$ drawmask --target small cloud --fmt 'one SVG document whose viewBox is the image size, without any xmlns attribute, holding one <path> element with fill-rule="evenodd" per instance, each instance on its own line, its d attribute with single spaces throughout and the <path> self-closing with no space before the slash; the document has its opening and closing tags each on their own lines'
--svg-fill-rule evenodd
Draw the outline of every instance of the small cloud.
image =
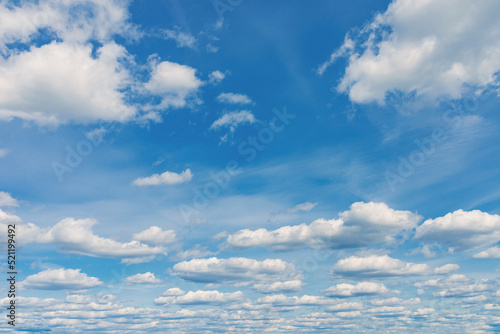
<svg viewBox="0 0 500 334">
<path fill-rule="evenodd" d="M 158 246 L 173 243 L 176 239 L 176 235 L 175 230 L 169 230 L 163 231 L 160 227 L 156 226 L 151 226 L 151 227 L 141 232 L 132 235 L 135 240 L 142 242 L 149 245 Z"/>
<path fill-rule="evenodd" d="M 190 169 L 186 169 L 186 170 L 179 174 L 172 172 L 167 171 L 161 174 L 154 174 L 149 177 L 138 178 L 133 181 L 133 185 L 138 186 L 147 186 L 168 185 L 172 185 L 179 184 L 191 181 L 193 175 Z"/>
<path fill-rule="evenodd" d="M 243 94 L 229 93 L 222 93 L 217 97 L 217 101 L 220 103 L 235 104 L 254 104 L 254 103 L 248 96 Z"/>
<path fill-rule="evenodd" d="M 295 213 L 299 211 L 306 211 L 306 212 L 311 210 L 318 204 L 316 203 L 306 202 L 297 205 L 293 208 L 287 210 L 288 213 Z"/>
<path fill-rule="evenodd" d="M 0 149 L 0 158 L 4 158 L 6 156 L 10 153 L 10 150 L 6 149 Z"/>
<path fill-rule="evenodd" d="M 179 30 L 168 30 L 168 29 L 163 31 L 163 38 L 166 39 L 172 39 L 176 41 L 177 47 L 187 47 L 195 50 L 197 41 L 195 37 L 189 33 L 182 32 Z"/>
<path fill-rule="evenodd" d="M 251 124 L 257 122 L 252 112 L 247 110 L 243 110 L 238 112 L 230 112 L 225 114 L 215 121 L 210 127 L 211 130 L 215 130 L 222 127 L 229 127 L 232 133 L 237 127 L 241 124 L 247 123 Z"/>
<path fill-rule="evenodd" d="M 0 191 L 0 207 L 18 207 L 19 205 L 17 200 L 13 198 L 12 198 L 10 194 L 6 192 Z"/>
<path fill-rule="evenodd" d="M 162 280 L 158 278 L 155 277 L 154 273 L 149 272 L 145 272 L 147 273 L 141 274 L 139 273 L 129 277 L 125 278 L 124 282 L 130 285 L 133 284 L 157 284 L 162 282 Z"/>
<path fill-rule="evenodd" d="M 219 49 L 220 48 L 213 45 L 210 43 L 209 42 L 206 46 L 206 51 L 210 53 L 217 53 Z"/>
<path fill-rule="evenodd" d="M 226 73 L 224 73 L 218 70 L 214 71 L 209 74 L 209 81 L 212 85 L 216 85 L 221 83 L 222 81 L 226 77 Z"/>
<path fill-rule="evenodd" d="M 83 290 L 93 288 L 102 285 L 102 283 L 97 277 L 90 277 L 84 273 L 80 273 L 81 269 L 49 269 L 30 276 L 20 283 L 21 289 L 29 290 Z"/>
<path fill-rule="evenodd" d="M 170 257 L 170 260 L 175 261 L 181 261 L 189 259 L 198 258 L 202 258 L 208 256 L 214 255 L 217 254 L 207 250 L 206 247 L 202 247 L 199 245 L 197 245 L 193 248 L 185 251 L 181 251 L 179 252 L 175 255 Z"/>
</svg>

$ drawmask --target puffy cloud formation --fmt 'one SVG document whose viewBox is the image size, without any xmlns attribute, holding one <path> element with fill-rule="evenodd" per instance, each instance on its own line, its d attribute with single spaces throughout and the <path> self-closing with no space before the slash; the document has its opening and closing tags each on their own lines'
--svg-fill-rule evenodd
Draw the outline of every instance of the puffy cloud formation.
<svg viewBox="0 0 500 334">
<path fill-rule="evenodd" d="M 441 267 L 432 268 L 426 264 L 419 264 L 409 263 L 396 259 L 392 258 L 387 255 L 380 256 L 376 255 L 361 257 L 353 256 L 340 260 L 332 267 L 332 276 L 349 277 L 359 279 L 361 278 L 405 276 L 414 276 L 438 274 L 447 274 L 460 268 L 455 264 L 447 264 Z"/>
<path fill-rule="evenodd" d="M 80 290 L 89 289 L 103 284 L 97 277 L 90 277 L 84 273 L 80 273 L 81 269 L 48 269 L 33 275 L 28 276 L 25 280 L 20 283 L 21 288 L 29 290 Z"/>
<path fill-rule="evenodd" d="M 6 192 L 0 191 L 0 207 L 15 207 L 19 206 L 18 202 L 16 199 L 12 198 L 10 194 Z"/>
<path fill-rule="evenodd" d="M 154 174 L 148 177 L 140 177 L 133 181 L 133 185 L 138 186 L 151 186 L 168 185 L 166 186 L 173 185 L 188 182 L 192 180 L 193 175 L 190 169 L 187 169 L 179 174 L 174 172 L 167 171 L 161 174 Z"/>
<path fill-rule="evenodd" d="M 144 243 L 149 245 L 156 246 L 160 246 L 173 243 L 176 239 L 176 235 L 175 230 L 167 230 L 163 231 L 160 227 L 156 226 L 152 226 L 145 230 L 135 234 L 133 234 L 133 239 Z"/>
<path fill-rule="evenodd" d="M 450 248 L 450 251 L 465 251 L 487 246 L 500 241 L 500 215 L 492 215 L 478 210 L 470 211 L 457 210 L 442 217 L 427 220 L 416 229 L 415 239 L 430 243 L 437 243 Z"/>
<path fill-rule="evenodd" d="M 351 205 L 350 210 L 340 213 L 338 219 L 327 220 L 319 219 L 309 224 L 303 224 L 292 226 L 284 226 L 276 230 L 272 231 L 263 228 L 256 230 L 245 229 L 228 236 L 226 240 L 226 245 L 232 247 L 241 249 L 255 247 L 265 247 L 275 250 L 283 251 L 306 247 L 319 248 L 334 248 L 338 249 L 347 248 L 361 247 L 383 243 L 392 243 L 396 235 L 414 228 L 422 218 L 418 215 L 408 211 L 400 211 L 389 208 L 385 203 L 358 202 Z"/>
<path fill-rule="evenodd" d="M 162 282 L 162 280 L 158 278 L 153 274 L 155 273 L 147 272 L 143 274 L 139 273 L 126 278 L 124 279 L 125 283 L 130 284 L 157 284 Z"/>
<path fill-rule="evenodd" d="M 452 98 L 459 98 L 467 85 L 483 87 L 492 83 L 498 83 L 497 73 L 500 69 L 500 24 L 498 17 L 500 6 L 498 2 L 485 0 L 473 1 L 462 0 L 456 1 L 439 0 L 435 1 L 405 0 L 394 0 L 385 12 L 377 14 L 361 31 L 358 36 L 348 34 L 342 47 L 333 53 L 329 61 L 318 68 L 321 75 L 338 57 L 350 55 L 345 74 L 337 88 L 340 92 L 346 92 L 351 100 L 358 103 L 378 102 L 383 103 L 387 94 L 393 92 L 414 93 L 432 98 L 446 95 Z"/>
<path fill-rule="evenodd" d="M 197 290 L 199 291 L 190 291 L 184 294 L 179 294 L 175 290 L 176 294 L 172 295 L 173 294 L 162 296 L 154 300 L 155 304 L 164 304 L 193 305 L 218 305 L 237 302 L 241 302 L 244 298 L 244 294 L 240 291 L 232 293 L 224 293 L 216 290 L 208 291 Z"/>
<path fill-rule="evenodd" d="M 360 282 L 354 285 L 346 283 L 338 284 L 322 291 L 326 296 L 340 298 L 355 297 L 371 295 L 375 295 L 386 294 L 390 292 L 390 291 L 385 285 L 381 283 L 367 282 Z"/>
<path fill-rule="evenodd" d="M 262 283 L 254 284 L 253 287 L 256 290 L 262 293 L 266 293 L 287 292 L 293 292 L 300 291 L 305 283 L 300 280 L 292 280 L 290 281 L 279 282 L 269 283 Z"/>
<path fill-rule="evenodd" d="M 292 264 L 279 259 L 268 259 L 261 261 L 247 258 L 237 257 L 226 259 L 222 259 L 213 257 L 206 259 L 194 259 L 178 263 L 173 266 L 173 270 L 174 274 L 188 281 L 207 283 L 237 283 L 277 281 L 281 278 L 294 278 L 298 276 Z"/>
</svg>

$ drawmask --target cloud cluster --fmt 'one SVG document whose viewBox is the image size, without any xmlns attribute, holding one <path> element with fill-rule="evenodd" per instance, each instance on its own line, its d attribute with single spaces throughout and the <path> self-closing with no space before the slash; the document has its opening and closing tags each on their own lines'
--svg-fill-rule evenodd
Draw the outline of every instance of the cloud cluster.
<svg viewBox="0 0 500 334">
<path fill-rule="evenodd" d="M 241 302 L 244 298 L 244 294 L 240 291 L 232 293 L 224 293 L 216 290 L 208 291 L 199 290 L 197 291 L 190 291 L 186 293 L 182 291 L 176 291 L 173 296 L 170 288 L 166 293 L 166 294 L 154 300 L 155 304 L 162 304 L 167 305 L 171 304 L 184 305 L 218 305 L 230 303 Z"/>
<path fill-rule="evenodd" d="M 47 269 L 36 274 L 28 276 L 25 280 L 20 283 L 20 288 L 28 290 L 84 290 L 96 287 L 104 284 L 95 277 L 90 277 L 84 273 L 80 273 L 81 269 Z"/>
<path fill-rule="evenodd" d="M 346 283 L 338 284 L 322 291 L 325 295 L 329 297 L 342 298 L 352 297 L 369 296 L 385 294 L 389 293 L 390 291 L 385 285 L 381 283 L 367 282 L 360 282 L 354 285 Z"/>
</svg>

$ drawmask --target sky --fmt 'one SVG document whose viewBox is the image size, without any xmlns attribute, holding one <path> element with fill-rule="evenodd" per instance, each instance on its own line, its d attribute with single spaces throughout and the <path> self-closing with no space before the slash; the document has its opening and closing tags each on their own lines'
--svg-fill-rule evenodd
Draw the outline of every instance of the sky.
<svg viewBox="0 0 500 334">
<path fill-rule="evenodd" d="M 175 0 L 71 0 L 1 1 L 0 6 L 0 207 L 1 243 L 6 250 L 9 225 L 16 225 L 16 327 L 0 322 L 0 331 L 68 333 L 333 333 L 490 333 L 500 331 L 500 285 L 500 115 L 500 2 L 484 0 L 353 0 L 349 1 Z M 6 279 L 2 280 L 0 302 L 4 309 L 10 304 Z M 1 272 L 7 278 L 8 265 L 2 261 Z"/>
</svg>

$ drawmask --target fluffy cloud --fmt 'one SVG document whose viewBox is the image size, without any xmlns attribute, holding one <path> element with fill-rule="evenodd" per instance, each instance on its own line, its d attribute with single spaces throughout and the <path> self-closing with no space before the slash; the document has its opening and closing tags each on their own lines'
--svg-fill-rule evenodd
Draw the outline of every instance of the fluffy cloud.
<svg viewBox="0 0 500 334">
<path fill-rule="evenodd" d="M 351 100 L 358 103 L 377 101 L 383 103 L 387 93 L 394 92 L 415 93 L 433 98 L 444 95 L 454 98 L 460 97 L 466 85 L 481 86 L 499 82 L 495 75 L 500 69 L 500 23 L 497 16 L 500 11 L 500 3 L 494 1 L 482 0 L 472 2 L 467 0 L 445 1 L 394 0 L 389 6 L 386 12 L 379 14 L 361 30 L 358 37 L 347 35 L 343 46 L 332 54 L 331 60 L 319 67 L 321 73 L 339 56 L 350 55 L 345 74 L 337 88 L 340 92 L 347 92 Z"/>
<path fill-rule="evenodd" d="M 193 305 L 219 305 L 228 303 L 241 302 L 244 298 L 244 294 L 240 291 L 232 293 L 223 293 L 215 290 L 211 291 L 205 291 L 200 290 L 196 291 L 190 291 L 184 294 L 180 295 L 179 294 L 167 296 L 161 296 L 153 301 L 157 304 L 164 304 Z"/>
<path fill-rule="evenodd" d="M 195 282 L 208 283 L 243 283 L 276 281 L 284 278 L 294 278 L 298 276 L 292 264 L 279 259 L 268 259 L 261 261 L 247 258 L 235 257 L 236 258 L 222 259 L 213 257 L 208 259 L 193 259 L 189 261 L 185 261 L 175 264 L 173 268 L 174 274 L 186 280 Z"/>
<path fill-rule="evenodd" d="M 235 104 L 252 104 L 254 103 L 248 96 L 243 94 L 227 93 L 222 93 L 217 97 L 217 101 L 220 103 Z"/>
<path fill-rule="evenodd" d="M 214 71 L 209 74 L 209 82 L 214 85 L 216 85 L 220 83 L 225 78 L 226 74 L 218 70 Z"/>
<path fill-rule="evenodd" d="M 158 278 L 155 277 L 154 273 L 149 272 L 145 272 L 147 273 L 141 274 L 139 273 L 126 278 L 124 279 L 125 283 L 130 284 L 157 284 L 162 282 L 162 280 Z"/>
<path fill-rule="evenodd" d="M 188 100 L 191 99 L 196 102 L 195 94 L 203 82 L 197 78 L 195 69 L 188 66 L 166 61 L 160 62 L 152 61 L 152 71 L 150 79 L 144 86 L 145 90 L 151 94 L 156 95 L 161 97 L 161 101 L 158 105 L 150 106 L 151 109 L 164 109 L 170 107 L 177 108 L 184 107 L 188 104 Z"/>
<path fill-rule="evenodd" d="M 493 293 L 498 286 L 496 282 L 488 279 L 475 280 L 471 279 L 464 275 L 455 274 L 445 278 L 436 279 L 415 283 L 415 287 L 422 289 L 426 288 L 434 290 L 431 296 L 438 297 L 455 297 L 459 298 L 472 297 L 476 297 L 486 292 Z"/>
<path fill-rule="evenodd" d="M 10 207 L 14 206 L 15 207 L 19 206 L 18 202 L 16 199 L 12 198 L 10 194 L 6 192 L 0 191 L 0 207 Z"/>
<path fill-rule="evenodd" d="M 75 121 L 85 123 L 99 120 L 110 121 L 127 121 L 137 114 L 134 108 L 124 103 L 125 93 L 120 91 L 128 86 L 132 80 L 128 71 L 123 64 L 123 60 L 128 57 L 126 50 L 121 46 L 111 42 L 104 45 L 97 50 L 96 56 L 91 55 L 93 51 L 91 44 L 74 44 L 53 42 L 39 47 L 32 46 L 29 50 L 17 53 L 6 59 L 0 57 L 0 71 L 5 74 L 0 77 L 0 119 L 8 120 L 14 117 L 34 121 L 40 124 L 50 124 L 54 125 Z"/>
<path fill-rule="evenodd" d="M 83 290 L 88 289 L 102 285 L 102 283 L 97 277 L 90 277 L 86 274 L 79 271 L 82 269 L 49 269 L 29 276 L 19 284 L 21 288 L 29 290 Z"/>
<path fill-rule="evenodd" d="M 490 248 L 473 255 L 474 258 L 500 258 L 500 247 L 496 246 L 497 247 L 492 247 Z"/>
<path fill-rule="evenodd" d="M 459 269 L 459 266 L 455 264 L 448 264 L 441 267 L 432 268 L 426 264 L 417 264 L 404 262 L 400 260 L 392 258 L 387 255 L 380 256 L 375 255 L 364 257 L 360 257 L 352 256 L 348 258 L 339 260 L 332 268 L 332 275 L 334 276 L 358 278 L 371 277 L 413 276 L 439 274 L 446 274 Z"/>
<path fill-rule="evenodd" d="M 328 309 L 328 311 L 335 312 L 339 312 L 354 311 L 363 309 L 363 304 L 359 302 L 345 302 L 347 303 L 342 303 L 331 306 Z"/>
<path fill-rule="evenodd" d="M 160 227 L 156 226 L 152 226 L 145 230 L 135 234 L 133 234 L 133 239 L 144 243 L 150 245 L 155 246 L 159 246 L 168 244 L 173 243 L 176 239 L 176 234 L 174 230 L 167 230 L 163 231 Z"/>
<path fill-rule="evenodd" d="M 331 304 L 332 301 L 323 297 L 319 296 L 314 296 L 304 295 L 300 297 L 295 296 L 291 297 L 281 294 L 277 295 L 273 295 L 260 298 L 257 299 L 257 303 L 264 304 L 271 304 L 274 306 L 315 306 L 320 305 Z"/>
<path fill-rule="evenodd" d="M 149 177 L 140 177 L 133 181 L 133 185 L 140 186 L 147 186 L 168 185 L 172 185 L 179 184 L 191 181 L 193 175 L 190 169 L 187 169 L 179 174 L 174 172 L 167 171 L 161 174 L 154 174 Z"/>
<path fill-rule="evenodd" d="M 415 239 L 431 243 L 438 243 L 450 248 L 450 251 L 465 251 L 481 247 L 487 246 L 500 241 L 500 215 L 492 215 L 478 210 L 470 211 L 457 210 L 455 212 L 446 214 L 445 216 L 427 220 L 416 229 Z"/>
<path fill-rule="evenodd" d="M 300 280 L 293 280 L 289 281 L 280 282 L 266 283 L 262 283 L 254 284 L 252 288 L 262 293 L 266 293 L 287 292 L 296 292 L 301 290 L 305 283 Z"/>
<path fill-rule="evenodd" d="M 240 111 L 230 112 L 225 114 L 215 121 L 209 128 L 215 130 L 224 127 L 229 127 L 232 132 L 241 124 L 249 123 L 251 124 L 257 121 L 251 111 L 242 110 Z"/>
<path fill-rule="evenodd" d="M 409 230 L 416 226 L 421 219 L 419 215 L 406 211 L 393 210 L 383 203 L 371 203 L 358 202 L 351 205 L 350 210 L 340 213 L 338 219 L 327 220 L 319 219 L 308 225 L 304 224 L 293 226 L 285 226 L 273 231 L 262 228 L 254 231 L 245 229 L 228 236 L 225 245 L 236 248 L 265 247 L 275 250 L 288 250 L 305 247 L 322 248 L 334 248 L 338 249 L 345 248 L 361 247 L 383 243 L 392 243 L 395 236 L 406 230 Z"/>
<path fill-rule="evenodd" d="M 371 282 L 360 282 L 355 285 L 344 283 L 336 285 L 322 291 L 326 296 L 339 298 L 354 297 L 385 294 L 389 293 L 390 291 L 384 284 Z"/>
</svg>

